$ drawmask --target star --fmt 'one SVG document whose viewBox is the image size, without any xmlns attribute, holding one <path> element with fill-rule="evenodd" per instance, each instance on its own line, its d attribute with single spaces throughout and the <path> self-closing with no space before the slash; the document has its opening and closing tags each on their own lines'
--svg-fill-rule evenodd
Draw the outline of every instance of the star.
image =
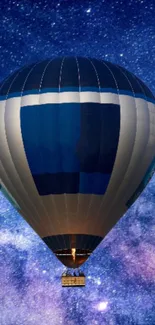
<svg viewBox="0 0 155 325">
<path fill-rule="evenodd" d="M 105 311 L 106 310 L 108 306 L 108 302 L 107 301 L 103 301 L 99 303 L 97 307 L 98 311 Z"/>
<path fill-rule="evenodd" d="M 91 11 L 91 8 L 89 8 L 85 11 L 88 13 L 92 12 Z"/>
</svg>

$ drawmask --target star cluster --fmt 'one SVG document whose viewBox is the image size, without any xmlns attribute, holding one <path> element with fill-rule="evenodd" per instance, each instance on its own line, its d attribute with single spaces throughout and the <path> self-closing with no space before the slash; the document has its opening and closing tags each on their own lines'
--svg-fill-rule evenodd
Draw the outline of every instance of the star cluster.
<svg viewBox="0 0 155 325">
<path fill-rule="evenodd" d="M 130 325 L 155 325 L 155 319 L 155 192 L 155 175 L 141 196 L 98 247 L 82 268 L 87 277 L 87 283 L 85 288 L 61 288 L 60 277 L 64 268 L 41 240 L 4 197 L 0 192 L 0 200 L 0 325 L 34 325 L 38 324 L 47 325 Z M 114 0 L 108 1 L 88 0 L 32 1 L 2 0 L 0 4 L 0 79 L 2 80 L 9 74 L 23 65 L 51 57 L 67 55 L 77 55 L 101 58 L 121 65 L 133 72 L 147 84 L 151 90 L 155 92 L 155 77 L 154 73 L 155 55 L 155 28 L 154 19 L 155 5 L 154 0 Z"/>
</svg>

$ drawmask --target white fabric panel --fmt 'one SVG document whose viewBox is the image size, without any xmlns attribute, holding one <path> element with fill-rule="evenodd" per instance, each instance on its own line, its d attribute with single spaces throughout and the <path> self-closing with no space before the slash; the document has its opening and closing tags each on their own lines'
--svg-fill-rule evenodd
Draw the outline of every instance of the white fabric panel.
<svg viewBox="0 0 155 325">
<path fill-rule="evenodd" d="M 141 163 L 138 170 L 137 177 L 137 187 L 143 178 L 152 161 L 155 156 L 155 105 L 151 103 L 148 103 L 149 121 L 149 136 L 148 141 L 145 152 L 143 152 L 143 158 L 141 159 Z"/>
<path fill-rule="evenodd" d="M 99 222 L 99 226 L 97 230 L 98 235 L 104 238 L 115 225 L 119 220 L 126 212 L 128 209 L 123 203 L 122 205 L 122 201 L 118 202 L 117 203 L 113 208 L 110 213 L 107 219 L 104 219 L 104 217 L 102 222 L 102 214 L 100 218 L 101 222 Z M 104 210 L 103 212 L 103 217 L 104 215 Z"/>
<path fill-rule="evenodd" d="M 45 206 L 47 211 L 48 211 L 48 215 L 50 216 L 50 219 L 47 219 L 46 217 L 47 228 L 48 226 L 51 230 L 50 224 L 54 225 L 55 223 L 55 218 L 56 220 L 56 224 L 59 229 L 62 230 L 62 226 L 63 226 L 60 219 L 60 215 L 59 206 L 57 206 L 53 195 L 47 195 L 43 196 L 39 196 L 39 200 L 41 200 L 42 201 L 44 206 Z M 42 218 L 42 215 L 40 211 L 39 211 L 41 216 Z M 41 202 L 40 204 L 42 204 Z"/>
<path fill-rule="evenodd" d="M 22 210 L 26 212 L 26 214 L 30 216 L 30 222 L 34 221 L 36 228 L 39 230 L 40 228 L 38 223 L 35 223 L 34 216 L 35 218 L 35 214 L 32 215 L 31 211 L 31 207 L 27 203 L 27 196 L 22 197 L 21 192 L 22 194 L 23 188 L 23 187 L 20 180 L 11 157 L 10 152 L 7 141 L 6 135 L 5 122 L 4 118 L 5 114 L 6 102 L 4 102 L 6 101 L 0 102 L 0 140 L 1 138 L 0 145 L 0 159 L 1 163 L 0 166 L 1 178 L 5 185 L 8 190 L 15 199 Z"/>
<path fill-rule="evenodd" d="M 95 197 L 90 208 L 90 212 L 88 220 L 87 218 L 86 220 L 89 205 L 90 201 L 91 195 L 79 194 L 80 195 L 72 194 L 62 194 L 58 195 L 49 195 L 43 197 L 43 202 L 46 206 L 46 208 L 54 224 L 55 224 L 55 218 L 56 216 L 59 223 L 59 229 L 57 234 L 75 234 L 79 233 L 84 234 L 93 234 L 95 232 L 95 228 L 93 228 L 93 233 L 92 232 L 92 228 L 89 226 L 94 223 L 92 222 L 95 218 L 95 214 L 99 203 L 103 196 L 93 196 Z M 30 224 L 36 231 L 39 235 L 42 231 L 42 238 L 49 235 L 46 230 L 43 229 L 38 231 L 37 230 L 36 222 L 35 224 L 33 219 Z M 79 209 L 77 205 L 75 212 L 75 205 L 78 200 L 78 196 L 80 201 L 79 205 Z M 24 208 L 21 214 L 25 216 L 25 211 L 27 216 L 29 216 Z M 66 213 L 65 202 L 65 196 L 67 203 L 67 210 L 68 214 Z M 54 235 L 56 233 L 50 230 L 50 235 Z M 50 223 L 46 220 L 47 227 L 50 227 Z M 29 217 L 25 219 L 29 222 Z M 45 221 L 44 217 L 43 219 L 44 223 Z M 67 220 L 68 217 L 68 222 Z"/>
<path fill-rule="evenodd" d="M 9 151 L 7 147 L 5 152 L 10 152 L 11 155 L 9 159 L 11 162 L 13 158 L 13 168 L 10 162 L 9 169 L 10 173 L 14 183 L 18 192 L 28 207 L 30 212 L 33 216 L 40 227 L 41 235 L 43 235 L 43 231 L 47 235 L 50 231 L 54 232 L 53 223 L 48 214 L 46 209 L 39 196 L 30 172 L 25 154 L 23 145 L 21 132 L 20 125 L 20 98 L 14 98 L 13 106 L 11 100 L 6 102 L 5 120 L 6 126 L 6 134 L 9 147 Z M 58 229 L 56 229 L 54 233 L 57 233 Z M 14 180 L 13 178 L 14 174 Z"/>
<path fill-rule="evenodd" d="M 100 103 L 100 93 L 96 92 L 90 92 L 84 91 L 86 92 L 80 92 L 80 99 L 81 103 L 87 102 L 88 103 Z"/>
<path fill-rule="evenodd" d="M 96 92 L 85 91 L 81 92 L 71 92 L 67 91 L 69 92 L 59 92 L 61 93 L 56 92 L 56 93 L 52 92 L 44 93 L 32 94 L 24 95 L 24 93 L 23 92 L 22 101 L 22 106 L 27 106 L 43 104 L 47 104 L 70 103 L 79 103 L 79 102 L 83 103 L 87 102 L 102 103 L 110 103 L 119 105 L 119 99 L 122 97 L 134 97 L 131 95 L 132 96 L 126 95 L 119 95 L 114 93 L 108 92 L 100 92 L 102 93 Z M 16 98 L 22 98 L 20 97 L 16 97 L 12 98 L 9 98 L 8 101 L 12 100 L 16 100 Z M 4 100 L 1 100 L 0 102 L 4 102 Z M 151 103 L 150 101 L 150 104 L 155 105 Z"/>
<path fill-rule="evenodd" d="M 1 101 L 0 104 L 0 145 L 0 166 L 1 176 L 2 182 L 3 182 L 10 193 L 13 192 L 14 194 L 12 194 L 18 202 L 17 196 L 18 198 L 17 193 L 14 186 L 12 184 L 7 174 L 7 171 L 9 171 L 9 166 L 8 162 L 10 158 L 11 162 L 11 163 L 13 167 L 13 163 L 9 154 L 9 152 L 6 138 L 5 125 L 4 121 L 5 107 L 6 101 Z M 19 206 L 23 205 L 21 201 Z M 15 196 L 13 195 L 15 194 Z M 26 206 L 25 207 L 26 209 Z"/>
<path fill-rule="evenodd" d="M 33 94 L 35 95 L 30 94 L 32 95 L 26 95 L 22 96 L 22 106 L 28 106 L 35 105 L 39 105 L 39 98 L 40 98 L 39 94 Z M 20 98 L 21 100 L 21 97 Z"/>
<path fill-rule="evenodd" d="M 102 93 L 96 92 L 84 91 L 82 92 L 64 92 L 56 93 L 52 92 L 47 93 L 43 93 L 24 95 L 24 93 L 22 97 L 19 97 L 10 98 L 6 101 L 11 101 L 12 104 L 16 103 L 16 99 L 20 100 L 22 98 L 22 102 L 21 106 L 27 106 L 43 104 L 52 104 L 57 103 L 55 104 L 62 103 L 79 103 L 79 102 L 83 103 L 87 102 L 102 103 L 110 103 L 119 105 L 119 97 L 123 96 L 124 98 L 124 95 L 119 95 L 114 93 L 107 92 L 100 92 Z M 127 97 L 133 97 L 131 96 L 127 96 L 125 95 Z M 3 100 L 0 102 L 4 102 Z"/>
<path fill-rule="evenodd" d="M 136 97 L 137 119 L 137 123 L 136 136 L 129 166 L 122 183 L 120 184 L 120 188 L 117 192 L 116 199 L 117 201 L 117 197 L 121 197 L 122 203 L 126 203 L 128 199 L 129 199 L 140 182 L 141 180 L 141 171 L 142 161 L 145 154 L 146 156 L 146 150 L 149 138 L 149 132 L 150 120 L 148 106 L 146 101 L 142 99 L 137 99 Z M 148 164 L 150 163 L 148 160 Z M 143 174 L 144 176 L 144 171 Z"/>
<path fill-rule="evenodd" d="M 88 207 L 85 218 L 83 220 L 82 229 L 84 229 L 85 233 L 91 234 L 96 233 L 98 234 L 99 233 L 101 229 L 100 228 L 101 222 L 100 218 L 98 218 L 97 214 L 98 210 L 102 203 L 103 199 L 103 195 L 96 195 L 92 194 L 90 197 L 90 201 Z M 102 220 L 104 219 L 105 215 L 105 210 L 104 213 L 102 216 Z"/>
<path fill-rule="evenodd" d="M 65 196 L 64 194 L 59 194 L 55 195 L 50 195 L 51 198 L 52 196 L 53 203 L 57 210 L 57 214 L 55 216 L 53 213 L 53 208 L 51 212 L 51 217 L 53 221 L 58 223 L 59 222 L 58 228 L 58 232 L 57 233 L 61 234 L 68 233 L 69 229 L 68 228 L 68 211 L 66 207 L 66 203 Z M 42 198 L 42 199 L 44 203 L 44 195 Z M 48 201 L 48 198 L 47 199 Z"/>
<path fill-rule="evenodd" d="M 76 218 L 78 206 L 78 196 L 80 195 L 74 194 L 65 194 L 65 198 L 67 207 L 68 217 L 68 225 L 69 229 L 71 229 L 75 227 L 76 228 L 77 228 L 77 224 L 76 220 L 77 220 Z"/>
<path fill-rule="evenodd" d="M 107 93 L 101 92 L 100 95 L 101 99 L 101 103 L 110 103 L 119 105 L 119 97 L 121 96 L 117 96 L 119 95 L 114 93 L 108 92 Z"/>
<path fill-rule="evenodd" d="M 79 194 L 78 197 L 78 202 L 76 214 L 75 217 L 77 221 L 78 219 L 78 226 L 76 226 L 78 233 L 83 233 L 84 235 L 84 231 L 87 235 L 89 231 L 89 235 L 90 233 L 88 227 L 86 229 L 85 225 L 87 216 L 87 213 L 91 198 L 91 195 L 87 194 Z M 74 234 L 75 232 L 75 227 L 74 229 Z M 80 230 L 81 228 L 81 232 Z"/>
<path fill-rule="evenodd" d="M 57 101 L 61 104 L 62 103 L 79 103 L 81 101 L 80 98 L 81 93 L 77 92 L 61 92 L 58 94 L 59 98 L 58 96 L 59 101 Z"/>
<path fill-rule="evenodd" d="M 107 93 L 89 92 L 86 91 L 82 92 L 70 92 L 50 93 L 43 93 L 36 95 L 26 95 L 22 97 L 22 106 L 35 105 L 41 104 L 60 103 L 77 103 L 81 102 L 82 103 L 86 102 L 103 103 L 108 103 L 119 104 L 119 97 L 117 94 L 109 93 L 111 92 Z"/>
<path fill-rule="evenodd" d="M 78 198 L 78 204 L 76 209 L 77 209 L 75 213 L 72 213 L 72 209 L 71 211 L 69 207 L 70 212 L 69 217 L 69 221 L 71 226 L 72 232 L 73 233 L 78 234 L 76 233 L 87 234 L 92 234 L 94 233 L 95 229 L 93 229 L 93 233 L 92 232 L 90 224 L 94 224 L 94 223 L 96 212 L 97 207 L 100 202 L 102 198 L 102 196 L 98 195 L 80 194 L 75 196 Z M 69 195 L 67 194 L 66 196 L 68 200 Z"/>
<path fill-rule="evenodd" d="M 155 137 L 155 104 L 149 103 L 148 103 L 150 118 L 150 135 L 152 135 L 152 137 Z"/>
</svg>

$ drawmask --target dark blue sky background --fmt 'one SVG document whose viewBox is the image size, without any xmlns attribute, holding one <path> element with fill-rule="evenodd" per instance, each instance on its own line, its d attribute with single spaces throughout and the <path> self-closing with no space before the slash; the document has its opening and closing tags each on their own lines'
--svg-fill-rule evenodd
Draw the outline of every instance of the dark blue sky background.
<svg viewBox="0 0 155 325">
<path fill-rule="evenodd" d="M 61 325 L 155 325 L 155 319 L 155 175 L 141 196 L 100 245 L 83 268 L 87 276 L 87 286 L 82 289 L 78 288 L 74 289 L 61 288 L 60 277 L 63 267 L 45 245 L 0 193 L 0 296 L 2 300 L 0 307 L 0 325 L 35 325 L 40 324 Z M 7 75 L 23 65 L 50 57 L 66 55 L 81 55 L 100 58 L 119 64 L 133 72 L 145 82 L 155 94 L 155 75 L 154 71 L 155 61 L 155 4 L 154 0 L 105 1 L 95 0 L 34 1 L 24 1 L 0 0 L 0 80 L 4 79 Z"/>
</svg>

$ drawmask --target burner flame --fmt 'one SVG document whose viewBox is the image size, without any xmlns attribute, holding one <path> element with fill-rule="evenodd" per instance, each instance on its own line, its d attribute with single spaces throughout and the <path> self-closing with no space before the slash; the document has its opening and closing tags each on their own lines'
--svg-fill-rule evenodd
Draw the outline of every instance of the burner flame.
<svg viewBox="0 0 155 325">
<path fill-rule="evenodd" d="M 71 253 L 73 257 L 73 261 L 75 261 L 76 255 L 76 250 L 77 249 L 73 248 L 71 249 Z"/>
</svg>

